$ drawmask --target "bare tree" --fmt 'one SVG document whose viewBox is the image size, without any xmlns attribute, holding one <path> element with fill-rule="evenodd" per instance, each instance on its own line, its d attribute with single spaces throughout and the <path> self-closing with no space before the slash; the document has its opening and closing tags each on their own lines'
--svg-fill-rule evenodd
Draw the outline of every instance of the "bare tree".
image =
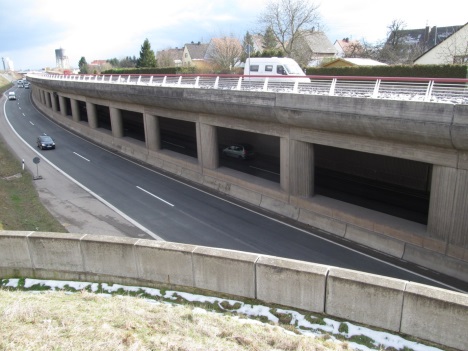
<svg viewBox="0 0 468 351">
<path fill-rule="evenodd" d="M 270 0 L 267 4 L 265 10 L 257 20 L 265 33 L 269 27 L 286 55 L 290 55 L 293 50 L 296 39 L 300 36 L 302 31 L 312 31 L 315 26 L 319 26 L 320 22 L 320 15 L 318 11 L 319 6 L 307 0 Z"/>
<path fill-rule="evenodd" d="M 402 44 L 404 38 L 404 34 L 403 30 L 407 29 L 406 28 L 406 24 L 403 20 L 399 19 L 394 19 L 391 23 L 391 24 L 387 26 L 388 31 L 387 32 L 387 38 L 388 36 L 387 44 L 393 47 L 397 47 L 397 46 Z"/>
<path fill-rule="evenodd" d="M 215 67 L 220 70 L 226 72 L 230 72 L 239 61 L 243 52 L 242 45 L 240 41 L 236 38 L 232 36 L 223 36 L 225 37 L 211 39 L 211 41 L 206 55 L 208 59 L 212 62 Z"/>
<path fill-rule="evenodd" d="M 423 43 L 411 41 L 408 35 L 410 31 L 406 30 L 406 23 L 402 20 L 397 19 L 392 21 L 390 25 L 387 27 L 388 31 L 388 36 L 386 42 L 380 46 L 380 47 L 377 51 L 377 60 L 390 64 L 412 64 L 415 58 L 422 54 L 424 51 Z"/>
</svg>

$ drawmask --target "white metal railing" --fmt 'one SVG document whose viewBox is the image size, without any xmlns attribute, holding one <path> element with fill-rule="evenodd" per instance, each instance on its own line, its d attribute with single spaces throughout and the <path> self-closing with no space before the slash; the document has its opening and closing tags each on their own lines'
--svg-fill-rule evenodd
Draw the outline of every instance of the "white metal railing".
<svg viewBox="0 0 468 351">
<path fill-rule="evenodd" d="M 130 75 L 126 74 L 120 75 L 75 75 L 39 74 L 34 76 L 45 79 L 85 82 L 174 87 L 226 90 L 259 91 L 264 92 L 289 93 L 336 96 L 360 98 L 369 98 L 449 103 L 456 104 L 468 104 L 468 79 L 418 78 L 396 77 L 355 77 L 321 76 L 294 77 L 272 76 L 268 77 L 262 76 L 218 75 Z"/>
</svg>

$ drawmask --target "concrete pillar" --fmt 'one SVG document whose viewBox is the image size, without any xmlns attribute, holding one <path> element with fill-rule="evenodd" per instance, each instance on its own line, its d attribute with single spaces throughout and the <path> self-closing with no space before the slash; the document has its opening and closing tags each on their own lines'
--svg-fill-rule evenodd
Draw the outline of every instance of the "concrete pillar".
<svg viewBox="0 0 468 351">
<path fill-rule="evenodd" d="M 468 171 L 459 169 L 457 172 L 457 183 L 455 191 L 454 206 L 452 215 L 453 223 L 452 229 L 450 232 L 448 252 L 446 253 L 450 256 L 468 260 L 468 198 L 466 195 L 468 192 Z"/>
<path fill-rule="evenodd" d="M 65 117 L 67 116 L 67 112 L 66 99 L 64 96 L 60 95 L 59 96 L 59 104 L 61 115 Z"/>
<path fill-rule="evenodd" d="M 98 128 L 97 113 L 96 105 L 92 103 L 88 102 L 86 102 L 87 115 L 89 127 L 93 129 L 97 129 Z"/>
<path fill-rule="evenodd" d="M 46 105 L 46 101 L 45 92 L 44 90 L 40 89 L 40 100 L 43 105 Z"/>
<path fill-rule="evenodd" d="M 145 113 L 143 117 L 144 121 L 145 135 L 146 145 L 149 150 L 157 151 L 161 149 L 161 145 L 159 123 L 159 118 L 153 115 Z"/>
<path fill-rule="evenodd" d="M 290 180 L 289 169 L 290 165 L 289 161 L 289 153 L 290 147 L 288 138 L 280 138 L 280 186 L 283 191 L 289 193 L 290 187 Z"/>
<path fill-rule="evenodd" d="M 204 168 L 211 169 L 215 169 L 219 167 L 219 154 L 218 150 L 217 127 L 201 123 L 197 123 L 197 146 L 201 144 L 201 151 L 199 146 L 198 149 L 198 159 L 201 160 L 202 166 Z"/>
<path fill-rule="evenodd" d="M 457 179 L 457 169 L 435 165 L 434 164 L 432 175 L 430 200 L 429 209 L 429 214 L 427 230 L 428 234 L 431 238 L 437 239 L 442 241 L 446 241 L 452 225 L 452 219 L 454 215 L 454 201 Z"/>
<path fill-rule="evenodd" d="M 466 198 L 466 194 L 468 187 L 468 172 L 464 170 L 434 165 L 433 167 L 431 189 L 429 212 L 428 224 L 427 228 L 428 236 L 443 242 L 447 242 L 451 247 L 451 251 L 457 251 L 457 249 L 468 248 L 468 198 Z M 450 255 L 458 256 L 454 252 Z"/>
<path fill-rule="evenodd" d="M 71 103 L 72 117 L 73 121 L 78 122 L 80 121 L 80 114 L 78 100 L 74 99 L 71 99 Z"/>
<path fill-rule="evenodd" d="M 124 136 L 123 125 L 123 121 L 121 111 L 120 109 L 112 107 L 110 107 L 110 112 L 111 124 L 112 132 L 113 136 L 117 138 L 121 138 Z"/>
<path fill-rule="evenodd" d="M 313 144 L 294 140 L 289 140 L 289 191 L 290 195 L 295 196 L 308 197 L 313 195 L 314 191 L 314 153 Z M 287 156 L 286 151 L 281 150 L 281 173 L 288 172 L 286 166 L 287 160 L 283 161 L 284 156 Z M 282 149 L 286 148 L 285 143 L 282 138 L 281 143 Z"/>
</svg>

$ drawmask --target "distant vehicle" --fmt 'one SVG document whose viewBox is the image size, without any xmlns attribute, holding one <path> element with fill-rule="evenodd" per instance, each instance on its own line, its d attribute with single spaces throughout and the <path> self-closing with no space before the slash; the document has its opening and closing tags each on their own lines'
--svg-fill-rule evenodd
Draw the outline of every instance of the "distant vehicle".
<svg viewBox="0 0 468 351">
<path fill-rule="evenodd" d="M 241 159 L 249 159 L 254 158 L 255 154 L 251 145 L 242 143 L 243 144 L 237 144 L 231 145 L 227 147 L 222 150 L 222 154 L 225 156 Z"/>
<path fill-rule="evenodd" d="M 37 145 L 41 150 L 48 149 L 55 149 L 56 145 L 54 141 L 50 136 L 46 135 L 42 135 L 37 138 Z"/>
<path fill-rule="evenodd" d="M 244 68 L 244 75 L 246 76 L 250 75 L 255 76 L 269 76 L 269 79 L 275 79 L 275 76 L 294 76 L 300 78 L 283 79 L 285 78 L 278 79 L 275 81 L 294 81 L 298 80 L 301 82 L 310 82 L 310 79 L 305 77 L 306 76 L 304 72 L 296 61 L 290 58 L 272 57 L 270 58 L 256 57 L 254 58 L 247 58 Z M 260 77 L 247 78 L 247 79 L 258 80 Z"/>
<path fill-rule="evenodd" d="M 16 96 L 15 92 L 9 92 L 8 96 L 8 100 L 16 100 Z"/>
<path fill-rule="evenodd" d="M 24 84 L 24 88 L 27 89 L 31 88 L 30 87 L 30 83 L 29 82 L 25 82 Z"/>
</svg>

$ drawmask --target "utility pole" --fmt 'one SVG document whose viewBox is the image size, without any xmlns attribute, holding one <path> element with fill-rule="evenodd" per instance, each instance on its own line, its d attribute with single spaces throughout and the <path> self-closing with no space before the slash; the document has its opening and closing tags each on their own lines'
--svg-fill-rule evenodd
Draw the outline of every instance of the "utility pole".
<svg viewBox="0 0 468 351">
<path fill-rule="evenodd" d="M 3 70 L 6 71 L 5 62 L 4 56 L 3 58 L 2 56 Z"/>
</svg>

